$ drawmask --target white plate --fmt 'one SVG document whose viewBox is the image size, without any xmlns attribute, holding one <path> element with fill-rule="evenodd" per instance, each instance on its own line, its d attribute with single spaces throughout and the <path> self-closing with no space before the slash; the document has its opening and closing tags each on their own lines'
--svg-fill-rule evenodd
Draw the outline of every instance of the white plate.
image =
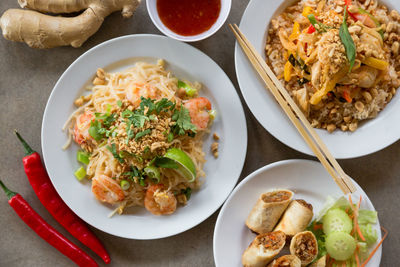
<svg viewBox="0 0 400 267">
<path fill-rule="evenodd" d="M 235 54 L 235 63 L 238 81 L 244 98 L 251 111 L 262 126 L 276 138 L 290 147 L 304 153 L 314 156 L 314 155 L 275 100 L 271 93 L 266 89 L 239 46 L 236 43 Z M 348 132 L 343 132 L 339 130 L 331 134 L 324 130 L 317 129 L 317 132 L 330 150 L 334 157 L 339 158 L 353 158 L 369 154 L 380 150 L 392 144 L 400 138 L 400 124 L 396 123 L 400 120 L 400 97 L 396 95 L 386 107 L 376 118 L 361 123 L 359 127 L 354 133 Z M 296 1 L 273 0 L 275 1 L 255 0 L 251 0 L 244 13 L 239 27 L 261 55 L 265 58 L 266 33 L 271 18 L 282 12 L 284 8 Z M 400 10 L 400 1 L 396 0 L 379 1 L 388 4 L 388 6 Z"/>
<path fill-rule="evenodd" d="M 328 195 L 340 197 L 342 195 L 340 190 L 319 162 L 304 160 L 287 160 L 271 164 L 259 169 L 248 176 L 237 186 L 223 206 L 217 220 L 214 233 L 214 259 L 217 267 L 231 266 L 229 267 L 242 266 L 241 257 L 243 252 L 253 240 L 256 235 L 249 230 L 245 225 L 245 221 L 250 211 L 256 202 L 260 194 L 270 189 L 279 188 L 289 189 L 295 192 L 295 198 L 305 200 L 313 205 L 314 214 L 318 214 L 322 207 Z M 353 181 L 357 189 L 354 200 L 358 198 L 361 193 L 363 199 L 362 209 L 376 210 L 363 190 Z M 367 266 L 372 267 L 379 266 L 382 252 L 381 246 Z M 378 240 L 381 240 L 381 234 L 379 220 L 375 227 L 378 233 Z"/>
<path fill-rule="evenodd" d="M 202 52 L 187 44 L 157 35 L 132 35 L 118 38 L 108 41 L 93 48 L 77 59 L 64 73 L 55 86 L 48 101 L 44 114 L 42 128 L 42 150 L 47 170 L 58 193 L 70 208 L 80 217 L 91 225 L 105 232 L 122 237 L 136 239 L 155 239 L 178 234 L 195 226 L 203 221 L 218 209 L 234 187 L 242 170 L 246 153 L 247 141 L 247 132 L 244 112 L 238 96 L 230 80 L 218 65 Z M 193 81 L 199 81 L 205 86 L 200 94 L 209 98 L 217 112 L 217 116 L 211 129 L 211 133 L 217 132 L 221 136 L 218 160 L 214 159 L 210 152 L 210 145 L 213 141 L 212 134 L 207 137 L 204 146 L 207 161 L 205 165 L 206 179 L 200 190 L 193 192 L 192 197 L 186 206 L 178 208 L 173 215 L 160 217 L 152 215 L 142 207 L 135 209 L 135 213 L 107 218 L 113 208 L 97 201 L 91 193 L 90 182 L 79 183 L 74 177 L 73 172 L 80 166 L 76 160 L 77 144 L 64 152 L 61 148 L 67 139 L 67 135 L 61 129 L 68 117 L 75 108 L 73 104 L 74 100 L 84 92 L 84 86 L 91 82 L 97 69 L 101 67 L 108 71 L 116 71 L 124 69 L 133 65 L 135 61 L 143 60 L 155 63 L 158 58 L 164 58 L 167 63 L 166 68 L 178 77 Z"/>
</svg>

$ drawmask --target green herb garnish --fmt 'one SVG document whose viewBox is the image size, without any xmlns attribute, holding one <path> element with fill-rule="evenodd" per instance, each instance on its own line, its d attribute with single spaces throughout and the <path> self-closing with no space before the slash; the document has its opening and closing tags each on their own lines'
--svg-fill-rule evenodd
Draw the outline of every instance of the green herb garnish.
<svg viewBox="0 0 400 267">
<path fill-rule="evenodd" d="M 164 168 L 177 169 L 179 166 L 175 161 L 165 157 L 156 157 L 153 162 L 155 166 Z"/>
<path fill-rule="evenodd" d="M 136 141 L 146 135 L 150 133 L 151 133 L 151 129 L 147 129 L 143 131 L 137 133 L 135 137 L 135 141 Z"/>
<path fill-rule="evenodd" d="M 133 178 L 137 177 L 138 179 L 139 184 L 142 186 L 146 186 L 146 183 L 144 181 L 145 178 L 144 177 L 143 172 L 136 167 L 132 165 L 131 166 L 131 171 L 123 173 L 124 176 L 127 176 L 127 178 L 135 182 L 135 179 Z"/>
<path fill-rule="evenodd" d="M 122 107 L 122 103 L 123 104 L 121 100 L 117 100 L 117 103 L 118 107 Z"/>
<path fill-rule="evenodd" d="M 310 22 L 313 26 L 319 33 L 326 32 L 327 32 L 328 29 L 331 29 L 331 27 L 324 24 L 320 22 L 316 19 L 314 14 L 309 14 L 307 17 Z"/>
<path fill-rule="evenodd" d="M 189 187 L 185 189 L 181 189 L 181 194 L 184 194 L 185 195 L 187 200 L 189 200 L 191 196 L 192 191 L 193 190 Z"/>
<path fill-rule="evenodd" d="M 169 143 L 173 141 L 174 137 L 174 135 L 171 131 L 167 136 L 167 140 Z"/>
<path fill-rule="evenodd" d="M 100 121 L 96 120 L 95 120 L 90 123 L 89 131 L 88 129 L 88 131 L 90 136 L 97 141 L 101 140 L 103 138 L 102 129 L 101 131 L 102 127 Z"/>
<path fill-rule="evenodd" d="M 178 88 L 182 88 L 185 89 L 186 93 L 187 96 L 192 97 L 197 93 L 197 90 L 194 88 L 193 88 L 184 82 L 180 80 L 178 82 Z"/>
<path fill-rule="evenodd" d="M 340 38 L 345 48 L 346 52 L 347 58 L 350 64 L 349 72 L 351 72 L 355 62 L 356 52 L 356 47 L 352 38 L 348 30 L 347 23 L 347 6 L 345 6 L 343 20 L 343 22 L 340 28 L 339 33 Z"/>
<path fill-rule="evenodd" d="M 111 147 L 109 146 L 106 147 L 112 154 L 116 160 L 117 159 L 120 163 L 124 163 L 124 159 L 120 157 L 122 156 L 119 155 L 119 153 L 117 153 L 116 146 L 115 144 L 112 144 Z"/>
<path fill-rule="evenodd" d="M 172 120 L 176 122 L 174 126 L 172 126 L 172 129 L 175 134 L 180 135 L 184 135 L 186 131 L 191 131 L 196 134 L 196 127 L 195 125 L 191 123 L 191 118 L 189 112 L 189 110 L 183 106 L 178 110 L 175 110 L 173 116 L 172 115 Z"/>
</svg>

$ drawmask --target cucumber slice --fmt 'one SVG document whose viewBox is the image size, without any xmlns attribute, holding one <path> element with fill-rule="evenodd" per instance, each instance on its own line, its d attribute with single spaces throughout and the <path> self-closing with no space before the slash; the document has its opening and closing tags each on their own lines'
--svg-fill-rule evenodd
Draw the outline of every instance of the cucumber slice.
<svg viewBox="0 0 400 267">
<path fill-rule="evenodd" d="M 323 218 L 323 230 L 326 235 L 328 235 L 333 232 L 342 232 L 349 233 L 351 232 L 353 228 L 352 221 L 345 211 L 342 210 L 342 209 L 336 208 L 328 211 Z"/>
<path fill-rule="evenodd" d="M 352 257 L 353 254 L 356 248 L 356 242 L 354 238 L 349 234 L 344 232 L 333 232 L 327 236 L 325 246 L 326 244 L 326 248 L 329 255 L 336 260 L 343 261 L 347 260 Z"/>
</svg>

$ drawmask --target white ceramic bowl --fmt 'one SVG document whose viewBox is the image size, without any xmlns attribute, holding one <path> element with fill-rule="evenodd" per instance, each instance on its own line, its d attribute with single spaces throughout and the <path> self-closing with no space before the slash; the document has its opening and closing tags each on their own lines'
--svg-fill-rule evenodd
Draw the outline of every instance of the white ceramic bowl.
<svg viewBox="0 0 400 267">
<path fill-rule="evenodd" d="M 226 20 L 229 14 L 231 8 L 231 4 L 232 0 L 221 0 L 221 7 L 218 19 L 211 27 L 210 29 L 197 35 L 190 36 L 186 36 L 180 35 L 174 32 L 164 25 L 159 16 L 157 9 L 157 0 L 147 0 L 146 3 L 148 12 L 152 21 L 157 28 L 164 34 L 174 39 L 186 42 L 190 42 L 199 41 L 209 37 L 219 30 Z"/>
</svg>

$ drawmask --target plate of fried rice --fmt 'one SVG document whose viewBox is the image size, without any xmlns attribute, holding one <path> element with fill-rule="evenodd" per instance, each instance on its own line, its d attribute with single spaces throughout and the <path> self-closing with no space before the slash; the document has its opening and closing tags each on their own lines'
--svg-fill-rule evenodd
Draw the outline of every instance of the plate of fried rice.
<svg viewBox="0 0 400 267">
<path fill-rule="evenodd" d="M 400 118 L 399 98 L 395 96 L 400 83 L 400 13 L 400 3 L 396 1 L 350 0 L 322 0 L 272 1 L 268 4 L 260 0 L 251 0 L 241 20 L 240 28 L 268 64 L 336 158 L 353 158 L 369 154 L 382 149 L 398 140 L 400 136 L 400 128 L 396 123 Z M 245 100 L 252 112 L 265 129 L 282 142 L 291 147 L 306 154 L 313 155 L 311 151 L 260 80 L 238 45 L 235 50 L 235 62 L 239 84 Z"/>
</svg>

